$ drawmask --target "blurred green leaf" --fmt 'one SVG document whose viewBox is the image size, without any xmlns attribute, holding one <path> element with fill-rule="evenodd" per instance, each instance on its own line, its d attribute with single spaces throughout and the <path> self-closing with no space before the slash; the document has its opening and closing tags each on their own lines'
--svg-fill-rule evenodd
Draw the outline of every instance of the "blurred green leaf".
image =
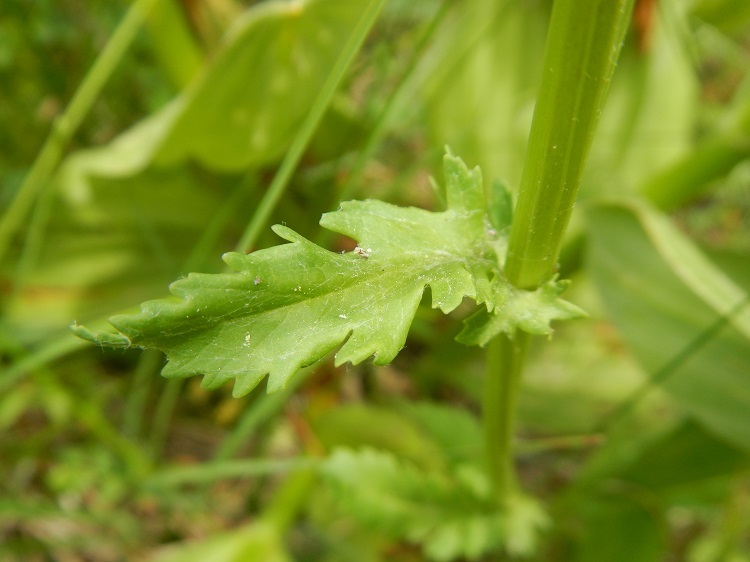
<svg viewBox="0 0 750 562">
<path fill-rule="evenodd" d="M 343 405 L 329 411 L 311 422 L 318 437 L 327 448 L 368 446 L 397 454 L 401 458 L 406 458 L 423 467 L 439 467 L 443 464 L 442 452 L 423 430 L 407 417 L 389 409 L 364 404 Z"/>
<path fill-rule="evenodd" d="M 727 317 L 730 324 L 750 341 L 750 306 L 736 311 L 738 305 L 748 298 L 748 294 L 727 275 L 715 265 L 683 234 L 663 215 L 644 205 L 634 204 L 631 208 L 636 213 L 642 227 L 662 259 L 679 278 L 681 282 L 713 309 L 717 314 Z"/>
<path fill-rule="evenodd" d="M 622 490 L 623 498 L 589 498 L 577 507 L 577 514 L 582 517 L 580 524 L 580 542 L 572 560 L 579 562 L 657 562 L 664 560 L 665 541 L 662 534 L 663 516 L 655 506 L 640 502 L 646 498 L 638 497 L 638 490 Z"/>
<path fill-rule="evenodd" d="M 651 5 L 644 5 L 642 9 L 647 13 L 649 25 L 632 31 L 623 49 L 592 148 L 591 161 L 585 173 L 583 197 L 603 192 L 613 193 L 632 192 L 656 172 L 670 165 L 691 149 L 697 117 L 698 87 L 688 47 L 678 32 L 684 20 L 683 7 L 673 2 L 668 9 L 660 10 Z"/>
<path fill-rule="evenodd" d="M 76 192 L 85 189 L 84 184 L 93 176 L 119 178 L 131 176 L 152 165 L 161 168 L 196 160 L 208 168 L 223 171 L 237 171 L 270 163 L 282 156 L 300 123 L 305 116 L 362 11 L 364 2 L 341 2 L 337 0 L 309 0 L 303 3 L 274 0 L 252 7 L 229 30 L 221 48 L 206 64 L 187 89 L 160 111 L 148 117 L 107 145 L 74 153 L 63 165 L 60 174 L 62 182 Z"/>
<path fill-rule="evenodd" d="M 229 31 L 222 47 L 213 62 L 181 98 L 179 114 L 155 156 L 156 164 L 170 164 L 192 158 L 196 159 L 208 167 L 227 171 L 265 164 L 281 156 L 313 101 L 362 12 L 364 1 L 310 0 L 305 2 L 264 2 L 250 9 Z"/>
<path fill-rule="evenodd" d="M 750 457 L 747 452 L 738 449 L 716 438 L 695 422 L 688 420 L 666 435 L 653 442 L 631 466 L 624 469 L 620 477 L 650 489 L 668 489 L 738 472 L 750 468 Z"/>
<path fill-rule="evenodd" d="M 465 409 L 444 404 L 424 401 L 411 401 L 399 404 L 397 408 L 419 425 L 439 447 L 443 455 L 453 464 L 469 463 L 480 465 L 483 461 L 483 437 L 481 425 L 477 417 Z"/>
<path fill-rule="evenodd" d="M 727 302 L 725 293 L 713 293 L 708 302 L 702 296 L 708 294 L 710 283 L 720 274 L 704 262 L 688 260 L 699 270 L 690 274 L 703 276 L 708 283 L 697 294 L 684 278 L 660 252 L 678 237 L 675 231 L 669 237 L 658 241 L 653 236 L 664 236 L 663 230 L 649 231 L 648 214 L 641 208 L 615 204 L 595 206 L 588 214 L 590 238 L 589 266 L 594 279 L 615 323 L 646 370 L 653 375 L 671 364 L 657 383 L 711 431 L 744 448 L 750 448 L 750 388 L 747 384 L 750 367 L 750 347 L 740 333 L 731 327 L 719 325 L 723 321 L 744 330 L 746 314 L 725 318 L 729 305 L 736 307 L 740 302 Z M 683 240 L 667 251 L 673 252 L 689 244 Z M 713 304 L 720 300 L 723 306 L 717 311 Z"/>
<path fill-rule="evenodd" d="M 547 525 L 546 516 L 536 502 L 524 497 L 516 497 L 504 508 L 496 505 L 489 483 L 482 471 L 476 467 L 465 465 L 456 468 L 451 476 L 437 471 L 423 471 L 384 452 L 367 449 L 356 452 L 340 448 L 330 456 L 323 468 L 324 474 L 332 484 L 339 500 L 355 518 L 394 537 L 422 545 L 425 555 L 432 560 L 445 561 L 463 557 L 473 560 L 502 548 L 515 555 L 528 555 L 534 552 L 539 531 Z"/>
<path fill-rule="evenodd" d="M 71 320 L 87 321 L 130 307 L 135 302 L 163 295 L 167 284 L 182 272 L 183 265 L 192 255 L 195 246 L 204 235 L 231 195 L 227 188 L 228 180 L 216 181 L 213 189 L 205 189 L 199 173 L 191 170 L 149 170 L 130 179 L 94 178 L 91 183 L 69 184 L 62 188 L 53 203 L 56 212 L 52 216 L 46 235 L 49 242 L 42 246 L 39 259 L 24 280 L 24 285 L 7 304 L 3 320 L 21 340 L 37 341 L 41 337 L 70 324 Z M 221 227 L 226 230 L 238 222 L 241 209 L 231 209 Z M 209 241 L 209 249 L 214 245 L 222 230 Z"/>
<path fill-rule="evenodd" d="M 265 521 L 261 520 L 250 524 L 242 526 L 230 532 L 215 534 L 206 539 L 194 541 L 188 541 L 182 544 L 169 547 L 149 558 L 150 562 L 248 562 L 252 561 L 265 562 L 292 562 L 292 559 L 285 550 L 280 532 L 272 525 Z"/>
<path fill-rule="evenodd" d="M 549 12 L 549 2 L 521 2 L 486 0 L 471 0 L 456 6 L 438 35 L 433 53 L 424 60 L 429 71 L 423 88 L 426 98 L 426 115 L 432 146 L 448 142 L 464 157 L 479 164 L 490 181 L 501 180 L 512 186 L 518 185 L 536 91 L 541 74 L 541 64 Z"/>
</svg>

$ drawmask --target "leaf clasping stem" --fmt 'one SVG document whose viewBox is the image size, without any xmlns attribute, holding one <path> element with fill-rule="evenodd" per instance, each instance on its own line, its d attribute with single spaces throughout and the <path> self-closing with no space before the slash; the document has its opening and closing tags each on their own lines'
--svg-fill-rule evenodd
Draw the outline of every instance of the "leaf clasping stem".
<svg viewBox="0 0 750 562">
<path fill-rule="evenodd" d="M 633 0 L 557 0 L 553 6 L 543 64 L 544 71 L 537 99 L 510 236 L 505 271 L 509 281 L 519 289 L 536 289 L 554 275 L 562 240 L 574 205 L 582 173 L 632 10 Z M 531 336 L 519 331 L 511 338 L 502 334 L 489 344 L 484 401 L 485 446 L 488 472 L 501 503 L 507 504 L 518 487 L 511 448 L 518 391 Z"/>
</svg>

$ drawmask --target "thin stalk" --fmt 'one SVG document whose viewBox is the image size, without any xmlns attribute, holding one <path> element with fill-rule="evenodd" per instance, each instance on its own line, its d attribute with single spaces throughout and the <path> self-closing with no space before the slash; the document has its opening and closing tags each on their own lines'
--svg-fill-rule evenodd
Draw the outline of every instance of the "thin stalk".
<svg viewBox="0 0 750 562">
<path fill-rule="evenodd" d="M 221 462 L 233 457 L 259 426 L 278 412 L 287 402 L 289 398 L 308 377 L 312 369 L 308 367 L 299 373 L 291 380 L 286 388 L 273 394 L 265 394 L 258 397 L 258 401 L 246 410 L 230 434 L 223 440 L 214 457 L 214 462 Z"/>
<path fill-rule="evenodd" d="M 352 33 L 314 102 L 306 118 L 301 125 L 288 150 L 266 193 L 256 209 L 236 248 L 237 252 L 247 252 L 252 248 L 286 189 L 294 171 L 327 109 L 329 106 L 338 87 L 375 22 L 385 0 L 371 0 L 366 7 L 363 14 Z"/>
<path fill-rule="evenodd" d="M 502 499 L 508 498 L 517 486 L 513 457 L 513 444 L 517 396 L 530 335 L 519 331 L 513 341 L 506 337 L 495 338 L 489 345 L 483 408 L 483 420 L 486 448 L 486 454 L 490 478 L 495 488 L 496 496 Z"/>
<path fill-rule="evenodd" d="M 398 104 L 407 88 L 419 62 L 423 60 L 423 56 L 434 34 L 451 6 L 451 2 L 443 2 L 436 11 L 427 27 L 422 34 L 414 50 L 397 86 L 385 103 L 369 133 L 364 146 L 359 152 L 355 161 L 339 194 L 339 199 L 344 200 L 351 197 L 361 177 L 363 171 L 381 140 Z"/>
<path fill-rule="evenodd" d="M 544 72 L 536 104 L 509 243 L 505 272 L 509 280 L 519 288 L 534 289 L 549 279 L 555 272 L 562 239 L 574 205 L 582 172 L 632 9 L 632 0 L 556 0 L 553 6 L 543 64 Z M 489 473 L 500 500 L 506 501 L 517 485 L 512 452 L 516 402 L 530 337 L 519 333 L 512 339 L 503 335 L 491 344 L 485 385 L 484 410 L 485 446 Z"/>
<path fill-rule="evenodd" d="M 163 354 L 155 350 L 145 350 L 140 358 L 131 385 L 131 389 L 126 402 L 123 415 L 123 433 L 131 438 L 136 439 L 140 436 L 147 402 L 154 377 L 163 363 Z"/>
<path fill-rule="evenodd" d="M 27 232 L 20 255 L 16 264 L 14 275 L 14 281 L 9 300 L 15 300 L 22 292 L 26 284 L 29 273 L 36 264 L 44 246 L 45 237 L 52 211 L 55 193 L 53 189 L 44 189 L 38 196 L 29 221 Z"/>
<path fill-rule="evenodd" d="M 159 398 L 152 423 L 152 429 L 149 442 L 149 449 L 153 458 L 157 458 L 161 456 L 167 436 L 169 426 L 175 406 L 184 383 L 184 379 L 170 379 L 167 382 Z"/>
<path fill-rule="evenodd" d="M 60 161 L 68 143 L 93 105 L 97 97 L 130 46 L 156 0 L 137 0 L 132 5 L 84 79 L 64 113 L 55 119 L 50 134 L 10 205 L 0 221 L 0 262 L 4 259 L 12 239 L 24 222 L 40 191 L 48 187 L 52 175 Z"/>
</svg>

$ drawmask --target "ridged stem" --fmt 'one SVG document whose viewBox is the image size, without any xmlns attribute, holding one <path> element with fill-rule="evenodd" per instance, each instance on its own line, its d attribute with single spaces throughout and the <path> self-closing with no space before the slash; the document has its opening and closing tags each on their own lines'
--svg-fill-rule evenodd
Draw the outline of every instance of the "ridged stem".
<svg viewBox="0 0 750 562">
<path fill-rule="evenodd" d="M 574 204 L 585 162 L 606 95 L 632 9 L 632 0 L 556 0 L 553 6 L 543 64 L 544 73 L 538 94 L 510 237 L 505 274 L 516 287 L 533 290 L 554 276 L 561 244 Z M 506 501 L 517 486 L 512 447 L 517 397 L 530 338 L 526 333 L 517 333 L 512 339 L 503 335 L 490 343 L 484 401 L 484 422 L 488 471 L 500 501 Z"/>
</svg>

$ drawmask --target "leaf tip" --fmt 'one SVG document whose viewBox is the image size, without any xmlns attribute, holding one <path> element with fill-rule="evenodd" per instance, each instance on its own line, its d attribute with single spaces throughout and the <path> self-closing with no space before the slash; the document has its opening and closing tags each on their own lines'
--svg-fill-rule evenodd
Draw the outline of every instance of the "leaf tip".
<svg viewBox="0 0 750 562">
<path fill-rule="evenodd" d="M 299 242 L 304 240 L 303 237 L 293 230 L 282 224 L 276 224 L 271 227 L 272 231 L 277 234 L 281 238 L 290 242 Z"/>
<path fill-rule="evenodd" d="M 485 210 L 483 183 L 481 170 L 478 165 L 470 169 L 461 157 L 455 156 L 446 146 L 446 153 L 443 159 L 444 174 L 446 179 L 446 196 L 449 209 L 472 211 Z"/>
<path fill-rule="evenodd" d="M 128 337 L 121 333 L 115 333 L 100 331 L 92 331 L 74 321 L 71 325 L 70 329 L 74 335 L 82 339 L 101 346 L 126 348 L 131 346 L 132 342 Z"/>
</svg>

